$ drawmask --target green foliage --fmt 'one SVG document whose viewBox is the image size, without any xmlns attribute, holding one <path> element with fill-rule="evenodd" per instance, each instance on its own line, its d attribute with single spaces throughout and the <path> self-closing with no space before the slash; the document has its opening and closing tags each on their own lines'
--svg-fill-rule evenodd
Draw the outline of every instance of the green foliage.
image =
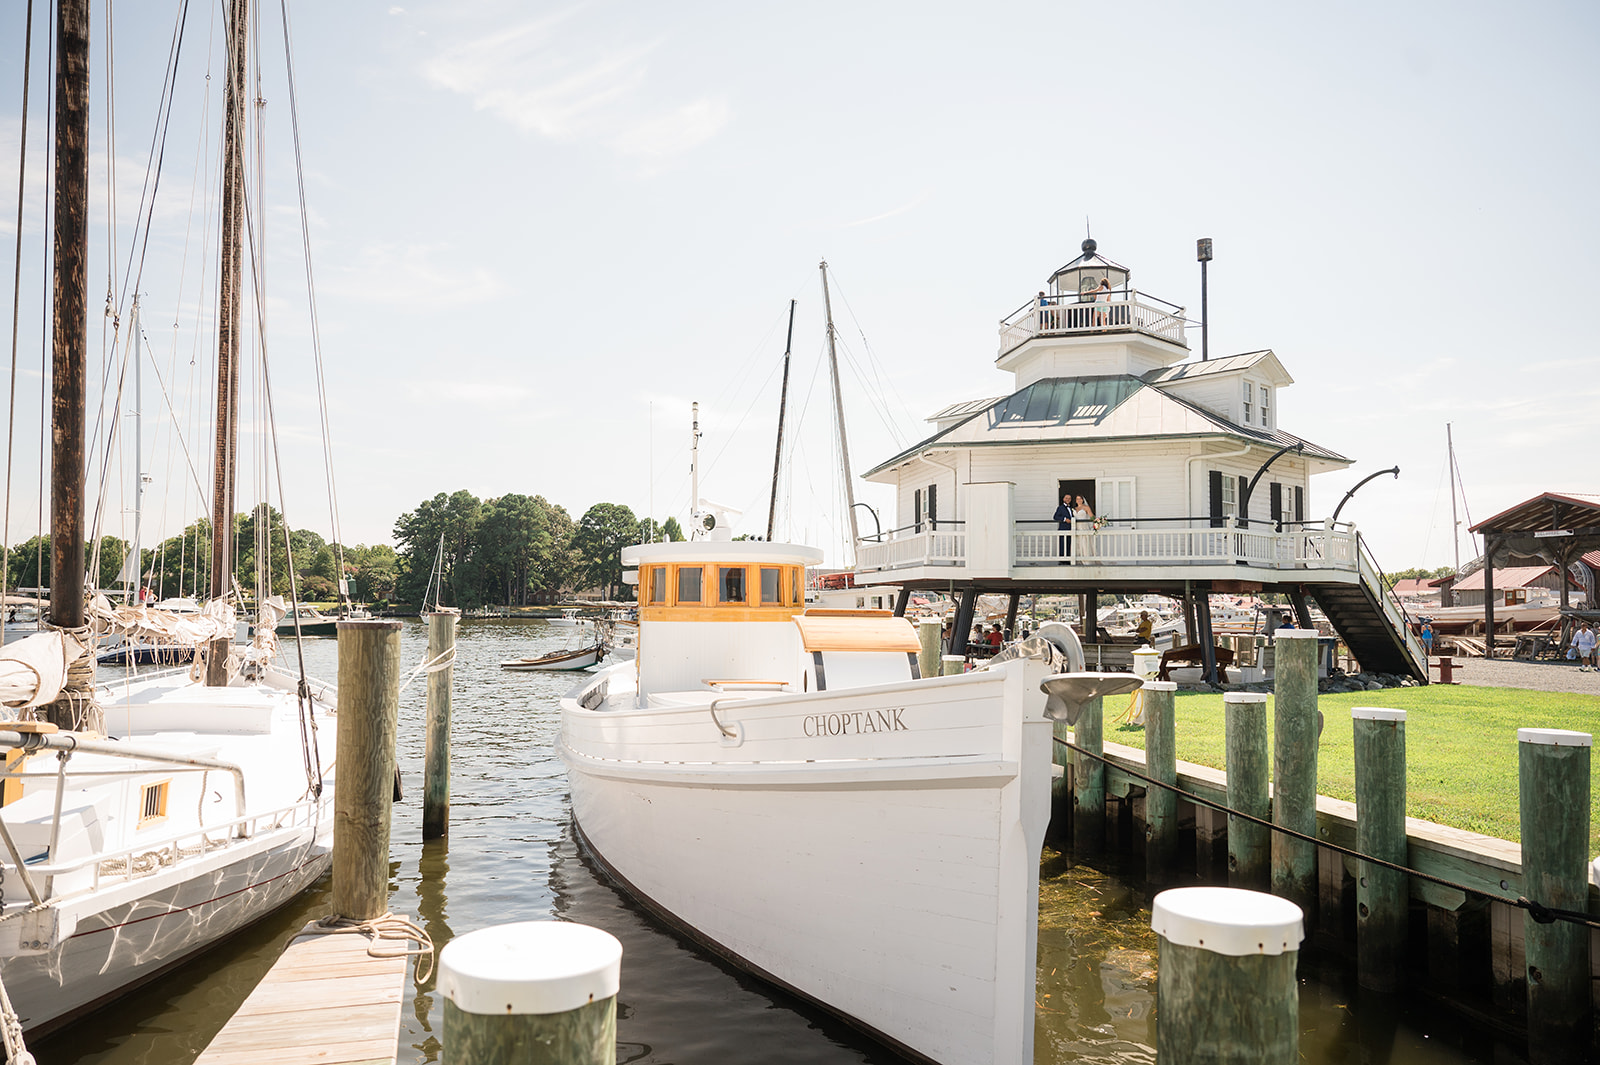
<svg viewBox="0 0 1600 1065">
<path fill-rule="evenodd" d="M 611 503 L 597 503 L 589 508 L 579 522 L 572 541 L 578 557 L 579 571 L 586 583 L 603 588 L 607 598 L 616 599 L 622 586 L 622 569 L 620 555 L 622 548 L 637 542 L 641 524 L 628 506 Z"/>
<path fill-rule="evenodd" d="M 1600 696 L 1459 685 L 1418 687 L 1320 696 L 1318 705 L 1326 720 L 1318 751 L 1319 794 L 1354 801 L 1353 732 L 1349 709 L 1359 705 L 1406 710 L 1407 815 L 1512 841 L 1520 840 L 1517 728 L 1556 728 L 1590 732 L 1600 709 Z M 1221 694 L 1179 694 L 1176 703 L 1177 758 L 1225 770 L 1224 709 Z M 1143 748 L 1144 730 L 1116 724 L 1126 700 L 1107 700 L 1107 741 Z M 1600 788 L 1591 793 L 1590 853 L 1600 853 Z M 1269 731 L 1273 705 L 1270 695 L 1267 703 Z"/>
<path fill-rule="evenodd" d="M 1412 568 L 1385 574 L 1388 584 L 1392 588 L 1399 580 L 1412 579 L 1435 579 L 1451 576 L 1456 572 L 1453 566 L 1442 566 L 1431 570 L 1422 568 Z"/>
<path fill-rule="evenodd" d="M 399 562 L 395 549 L 385 543 L 371 546 L 359 545 L 344 550 L 346 574 L 353 581 L 352 594 L 357 600 L 373 603 L 385 600 L 394 595 L 399 576 Z"/>
<path fill-rule="evenodd" d="M 675 517 L 669 516 L 661 525 L 661 529 L 668 541 L 675 542 L 685 541 L 686 537 L 680 525 Z"/>
</svg>

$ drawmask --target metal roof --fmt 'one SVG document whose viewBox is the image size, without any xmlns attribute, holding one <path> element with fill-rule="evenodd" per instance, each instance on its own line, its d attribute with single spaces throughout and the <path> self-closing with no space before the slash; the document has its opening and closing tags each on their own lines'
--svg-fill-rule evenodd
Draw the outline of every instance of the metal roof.
<svg viewBox="0 0 1600 1065">
<path fill-rule="evenodd" d="M 1215 359 L 1182 363 L 1149 371 L 1142 377 L 1149 384 L 1164 384 L 1172 381 L 1185 380 L 1221 373 L 1234 372 L 1251 367 L 1269 357 L 1276 358 L 1270 348 L 1257 351 L 1237 354 Z"/>
<path fill-rule="evenodd" d="M 1505 510 L 1472 526 L 1470 532 L 1484 531 L 1497 534 L 1504 533 L 1555 531 L 1563 529 L 1600 529 L 1600 494 L 1545 492 Z"/>
<path fill-rule="evenodd" d="M 1494 586 L 1497 591 L 1523 588 L 1554 571 L 1555 566 L 1541 566 L 1498 568 L 1494 570 Z M 1471 591 L 1483 591 L 1486 570 L 1480 569 L 1459 580 L 1454 586 L 1454 592 Z M 1582 586 L 1568 574 L 1568 578 L 1574 588 Z"/>
<path fill-rule="evenodd" d="M 988 408 L 1005 397 L 1003 396 L 964 401 L 952 404 L 928 416 L 925 420 L 933 422 L 972 415 Z"/>
</svg>

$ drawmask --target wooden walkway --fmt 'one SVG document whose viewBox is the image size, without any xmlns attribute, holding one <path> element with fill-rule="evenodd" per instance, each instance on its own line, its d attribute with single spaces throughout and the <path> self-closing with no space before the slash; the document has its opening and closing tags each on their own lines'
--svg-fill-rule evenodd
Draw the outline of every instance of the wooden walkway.
<svg viewBox="0 0 1600 1065">
<path fill-rule="evenodd" d="M 396 1060 L 401 1007 L 406 983 L 407 958 L 376 958 L 368 955 L 369 938 L 359 934 L 316 934 L 316 922 L 306 925 L 197 1061 L 199 1065 L 392 1065 Z M 407 944 L 385 940 L 382 950 L 398 950 Z"/>
</svg>

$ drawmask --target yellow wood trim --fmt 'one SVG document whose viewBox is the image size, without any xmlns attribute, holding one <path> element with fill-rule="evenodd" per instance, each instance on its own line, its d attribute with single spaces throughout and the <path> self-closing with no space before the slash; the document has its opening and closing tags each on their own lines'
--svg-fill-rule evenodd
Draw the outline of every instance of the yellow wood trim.
<svg viewBox="0 0 1600 1065">
<path fill-rule="evenodd" d="M 641 608 L 640 622 L 789 622 L 797 612 L 796 607 L 779 605 L 759 606 L 686 604 L 682 606 L 649 606 Z"/>
<path fill-rule="evenodd" d="M 140 809 L 137 827 L 140 828 L 166 821 L 168 804 L 170 797 L 170 788 L 171 778 L 147 784 L 141 786 Z M 146 814 L 145 810 L 149 805 L 148 797 L 153 792 L 158 793 L 158 812 Z"/>
<path fill-rule="evenodd" d="M 6 779 L 0 787 L 0 806 L 8 805 L 23 796 L 24 781 L 20 779 Z M 4 768 L 7 773 L 21 770 L 26 760 L 27 752 L 19 748 L 6 750 Z"/>
<path fill-rule="evenodd" d="M 903 652 L 914 653 L 920 650 L 920 642 L 910 622 L 902 617 L 874 617 L 848 616 L 856 612 L 850 612 L 845 616 L 796 616 L 793 621 L 800 630 L 804 650 L 808 652 Z"/>
<path fill-rule="evenodd" d="M 867 609 L 830 609 L 808 608 L 803 615 L 807 617 L 894 617 L 893 612 L 889 610 Z"/>
</svg>

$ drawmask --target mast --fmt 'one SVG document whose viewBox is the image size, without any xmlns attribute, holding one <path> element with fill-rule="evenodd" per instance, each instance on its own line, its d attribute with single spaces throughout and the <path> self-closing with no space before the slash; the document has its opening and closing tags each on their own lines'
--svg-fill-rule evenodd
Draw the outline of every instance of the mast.
<svg viewBox="0 0 1600 1065">
<path fill-rule="evenodd" d="M 784 358 L 775 456 L 771 498 L 767 528 L 767 540 L 771 542 L 774 536 L 776 501 L 781 463 L 787 394 L 792 344 L 792 335 L 796 301 L 791 299 L 788 328 Z"/>
<path fill-rule="evenodd" d="M 1447 457 L 1448 467 L 1447 474 L 1450 481 L 1452 496 L 1452 539 L 1456 573 L 1460 573 L 1459 544 L 1459 527 L 1457 515 L 1455 462 L 1453 452 L 1453 440 L 1451 423 L 1447 423 Z"/>
<path fill-rule="evenodd" d="M 822 277 L 830 368 L 846 495 L 851 541 L 851 551 L 853 559 L 859 540 L 853 486 L 853 475 L 848 449 L 840 380 L 837 362 L 835 335 L 827 278 L 827 269 L 825 259 L 819 266 Z"/>
<path fill-rule="evenodd" d="M 85 472 L 87 307 L 87 250 L 90 14 L 88 0 L 59 0 L 57 29 L 55 226 L 54 233 L 51 447 L 51 625 L 76 630 L 85 624 L 85 563 L 83 481 Z"/>
<path fill-rule="evenodd" d="M 134 432 L 135 484 L 134 488 L 135 520 L 130 555 L 132 566 L 127 602 L 133 603 L 136 591 L 142 593 L 142 562 L 141 543 L 142 521 L 142 501 L 144 489 L 144 476 L 142 454 L 142 353 L 140 339 L 139 297 L 136 293 L 133 297 L 131 319 L 135 393 Z M 124 561 L 124 572 L 128 572 L 128 560 Z"/>
<path fill-rule="evenodd" d="M 698 518 L 699 510 L 698 475 L 698 442 L 701 436 L 698 426 L 698 402 L 693 402 L 692 407 L 691 466 L 691 517 L 693 518 L 694 532 L 697 537 L 700 530 Z"/>
<path fill-rule="evenodd" d="M 231 587 L 239 376 L 238 363 L 240 288 L 242 269 L 241 234 L 244 203 L 243 168 L 244 109 L 246 82 L 246 35 L 248 0 L 231 0 L 228 28 L 229 55 L 225 102 L 226 108 L 218 320 L 217 398 L 213 482 L 211 565 L 209 594 L 212 599 L 226 598 Z M 210 686 L 227 686 L 226 659 L 230 637 L 213 640 L 207 660 L 206 683 Z"/>
</svg>

